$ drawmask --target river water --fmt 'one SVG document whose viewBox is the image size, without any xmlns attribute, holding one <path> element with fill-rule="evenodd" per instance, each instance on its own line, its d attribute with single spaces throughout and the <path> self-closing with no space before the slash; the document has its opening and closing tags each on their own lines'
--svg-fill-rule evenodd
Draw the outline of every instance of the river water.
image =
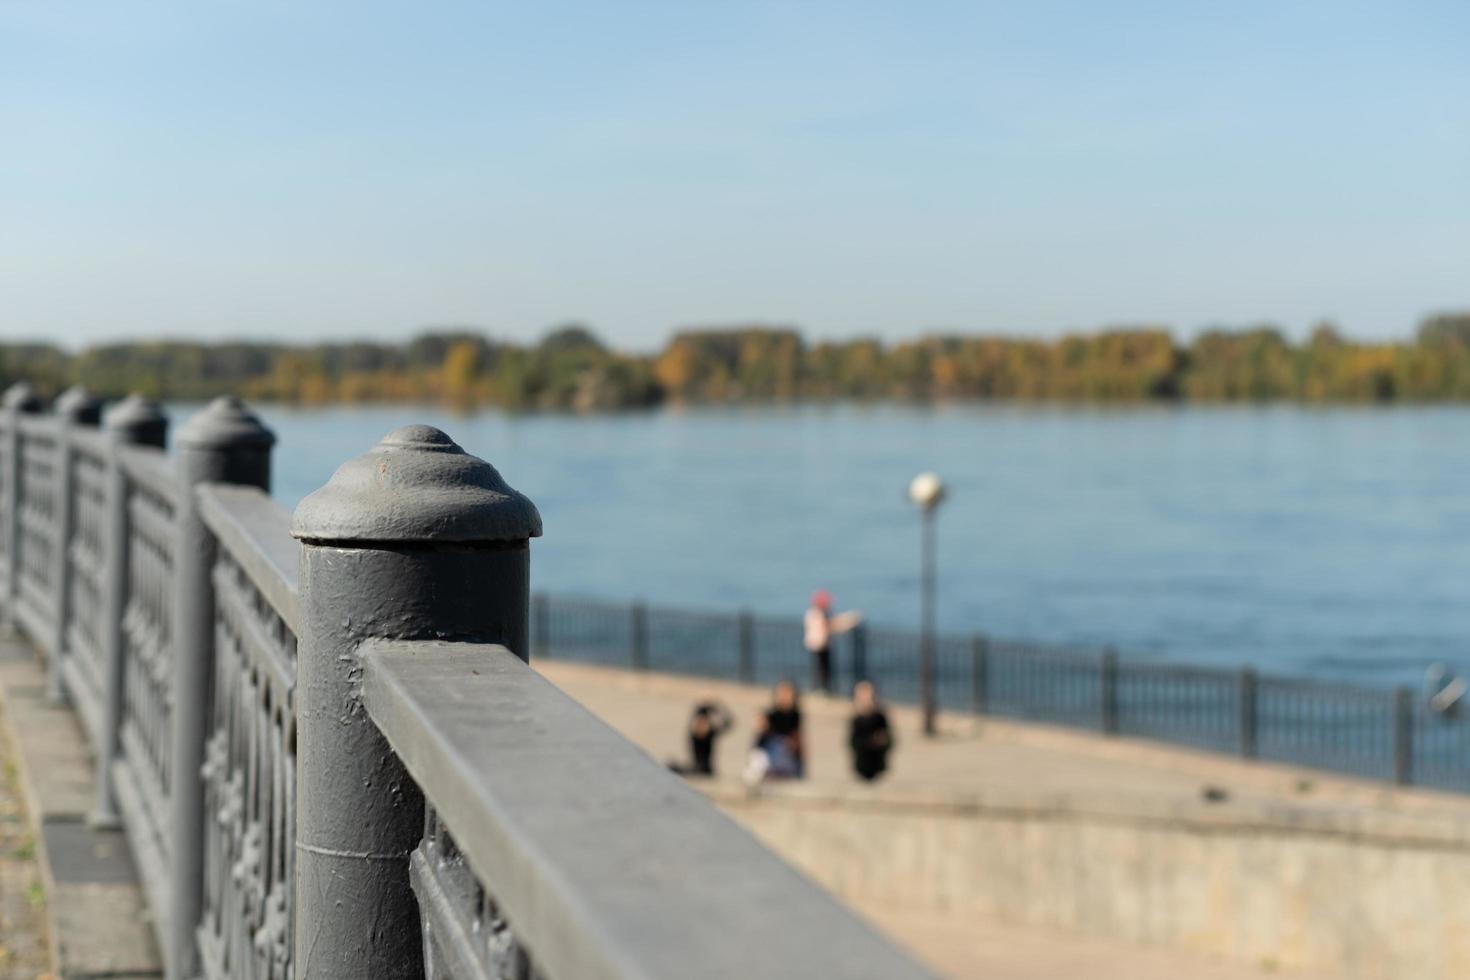
<svg viewBox="0 0 1470 980">
<path fill-rule="evenodd" d="M 262 409 L 278 436 L 275 494 L 289 506 L 327 480 L 335 467 L 401 423 L 424 421 L 442 427 L 538 503 L 547 533 L 532 546 L 532 577 L 536 589 L 672 605 L 799 615 L 812 588 L 831 589 L 842 608 L 860 607 L 876 625 L 909 626 L 917 621 L 919 519 L 904 495 L 908 480 L 921 469 L 939 471 L 951 489 L 939 516 L 939 618 L 942 629 L 1090 646 L 1112 645 L 1132 655 L 1382 683 L 1416 682 L 1431 661 L 1470 666 L 1470 409 L 1153 408 L 1108 410 L 993 406 L 931 408 L 828 406 L 678 410 L 593 417 L 485 414 L 458 418 L 436 408 L 394 406 L 321 410 Z"/>
</svg>

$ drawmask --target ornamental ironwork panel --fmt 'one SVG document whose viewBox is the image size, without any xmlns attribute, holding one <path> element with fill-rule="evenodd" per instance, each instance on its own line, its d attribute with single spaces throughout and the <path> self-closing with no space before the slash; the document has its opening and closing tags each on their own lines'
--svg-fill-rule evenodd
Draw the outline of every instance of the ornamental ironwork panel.
<svg viewBox="0 0 1470 980">
<path fill-rule="evenodd" d="M 296 643 L 293 632 L 224 547 L 220 547 L 213 574 L 216 600 L 216 650 L 214 702 L 205 762 L 204 908 L 197 934 L 205 977 L 257 980 L 289 980 L 292 976 L 292 927 L 295 820 L 295 717 L 293 697 Z"/>
<path fill-rule="evenodd" d="M 546 980 L 535 967 L 528 950 L 520 943 L 489 891 L 466 862 L 446 824 L 432 806 L 426 804 L 425 835 L 410 860 L 411 883 L 420 908 L 426 980 Z"/>
<path fill-rule="evenodd" d="M 67 651 L 90 690 L 84 693 L 95 700 L 100 698 L 103 657 L 102 631 L 107 510 L 107 459 L 89 452 L 75 449 L 71 455 L 72 517 L 70 539 L 67 544 L 66 586 L 69 592 L 66 631 Z"/>
<path fill-rule="evenodd" d="M 166 857 L 170 850 L 168 803 L 171 782 L 170 735 L 173 700 L 172 683 L 177 655 L 172 640 L 175 589 L 173 567 L 176 532 L 174 503 L 143 484 L 128 480 L 128 575 L 123 617 L 124 658 L 122 714 L 120 734 L 124 759 L 136 783 L 160 853 Z"/>
<path fill-rule="evenodd" d="M 23 431 L 19 437 L 20 455 L 18 494 L 20 536 L 18 542 L 20 580 L 19 601 L 39 624 L 51 620 L 55 604 L 52 563 L 57 519 L 56 483 L 59 448 L 55 434 L 49 432 Z"/>
</svg>

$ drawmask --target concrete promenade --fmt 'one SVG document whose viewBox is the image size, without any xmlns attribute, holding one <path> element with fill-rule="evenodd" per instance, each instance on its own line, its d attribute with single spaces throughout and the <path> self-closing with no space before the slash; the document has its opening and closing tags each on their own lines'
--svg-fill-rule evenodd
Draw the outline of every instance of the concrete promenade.
<svg viewBox="0 0 1470 980">
<path fill-rule="evenodd" d="M 899 742 L 890 774 L 877 785 L 862 785 L 850 775 L 846 745 L 847 703 L 819 696 L 804 697 L 810 778 L 763 789 L 753 801 L 739 779 L 757 713 L 769 697 L 765 690 L 734 684 L 541 660 L 536 668 L 659 760 L 683 759 L 687 753 L 684 726 L 693 701 L 711 695 L 731 707 L 737 728 L 719 742 L 716 779 L 702 782 L 709 796 L 783 854 L 853 904 L 882 929 L 948 976 L 1019 978 L 1069 976 L 1141 980 L 1183 977 L 1212 980 L 1274 976 L 1304 977 L 1401 975 L 1369 964 L 1349 974 L 1322 968 L 1323 950 L 1314 950 L 1316 966 L 1289 965 L 1293 958 L 1311 963 L 1313 956 L 1294 953 L 1293 936 L 1280 938 L 1284 960 L 1246 948 L 1234 958 L 1168 945 L 1123 941 L 1096 930 L 1052 928 L 995 910 L 955 909 L 934 915 L 921 888 L 839 866 L 847 854 L 855 868 L 869 858 L 859 852 L 868 839 L 848 832 L 852 813 L 882 811 L 882 819 L 920 821 L 938 809 L 950 815 L 1000 811 L 1034 821 L 1031 828 L 1055 825 L 1057 814 L 1124 825 L 1182 827 L 1190 840 L 1269 836 L 1278 831 L 1339 842 L 1360 836 L 1429 841 L 1431 854 L 1446 845 L 1462 848 L 1470 822 L 1470 800 L 1448 794 L 1411 790 L 1125 739 L 1112 739 L 1040 726 L 943 715 L 938 739 L 923 739 L 915 709 L 892 709 Z M 965 854 L 951 826 L 939 860 Z M 811 845 L 812 827 L 835 842 L 831 848 Z M 921 867 L 926 857 L 914 847 L 901 863 Z M 1099 865 L 1112 851 L 1098 850 Z M 1220 906 L 1225 919 L 1239 914 Z M 952 872 L 935 866 L 935 878 Z"/>
<path fill-rule="evenodd" d="M 1395 882 L 1396 848 L 1462 881 L 1470 826 L 1470 800 L 1159 746 L 1016 723 L 942 715 L 940 738 L 923 739 L 914 709 L 892 709 L 899 742 L 891 774 L 877 785 L 862 785 L 848 773 L 845 701 L 805 697 L 811 778 L 749 792 L 738 778 L 766 690 L 731 684 L 541 660 L 537 669 L 660 761 L 685 757 L 684 723 L 694 700 L 712 695 L 732 708 L 737 728 L 719 743 L 719 778 L 697 783 L 716 804 L 947 977 L 1022 980 L 1078 975 L 1103 980 L 1224 980 L 1464 976 L 1453 949 L 1433 959 L 1392 960 L 1370 915 L 1359 925 L 1357 907 L 1327 908 L 1363 936 L 1363 951 L 1347 950 L 1353 969 L 1335 969 L 1301 954 L 1299 937 L 1277 938 L 1281 956 L 1250 947 L 1238 956 L 1192 947 L 1164 929 L 1143 939 L 1123 928 L 1101 928 L 1083 901 L 1063 926 L 1025 906 L 1028 887 L 1064 904 L 1077 879 L 1006 880 L 1001 903 L 977 902 L 951 881 L 934 893 L 925 880 L 996 875 L 986 853 L 1035 865 L 1057 850 L 1065 866 L 1078 863 L 1056 833 L 1092 821 L 1084 862 L 1105 902 L 1128 904 L 1133 879 L 1108 878 L 1104 866 L 1123 860 L 1098 826 L 1111 827 L 1186 880 L 1197 863 L 1202 882 L 1220 865 L 1246 864 L 1250 886 L 1269 893 L 1277 867 L 1229 851 L 1223 861 L 1207 849 L 1284 836 L 1336 869 L 1366 855 L 1370 874 L 1347 885 L 1287 851 L 1279 870 L 1290 901 L 1328 905 L 1383 882 L 1379 903 L 1395 908 L 1404 942 L 1428 944 L 1417 922 L 1426 903 L 1447 895 L 1450 912 L 1463 918 L 1460 899 L 1418 866 L 1408 890 Z M 93 774 L 72 712 L 45 704 L 42 672 L 25 645 L 0 641 L 0 721 L 11 739 L 0 789 L 0 980 L 45 976 L 46 946 L 65 977 L 143 977 L 160 975 L 152 933 L 120 834 L 87 828 Z M 1280 905 L 1249 892 L 1214 911 L 1223 924 L 1237 927 L 1256 903 L 1266 918 L 1285 918 Z M 886 867 L 856 868 L 873 863 L 872 843 L 879 839 L 899 842 Z M 904 836 L 920 825 L 938 825 L 938 847 Z M 1424 927 L 1461 934 L 1452 916 Z M 1316 891 L 1300 892 L 1300 884 L 1323 877 Z M 1006 821 L 1020 822 L 1022 836 L 1008 835 Z M 1191 849 L 1176 851 L 1180 827 Z M 41 886 L 53 928 L 47 935 Z M 1165 896 L 1164 882 L 1144 882 Z"/>
</svg>

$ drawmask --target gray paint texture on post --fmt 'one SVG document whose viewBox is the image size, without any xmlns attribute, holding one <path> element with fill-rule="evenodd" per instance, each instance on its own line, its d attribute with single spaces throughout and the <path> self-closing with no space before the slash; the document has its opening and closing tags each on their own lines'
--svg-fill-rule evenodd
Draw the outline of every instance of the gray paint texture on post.
<svg viewBox="0 0 1470 980">
<path fill-rule="evenodd" d="M 101 720 L 98 733 L 97 790 L 93 821 L 97 826 L 118 826 L 120 822 L 112 776 L 113 762 L 118 756 L 124 692 L 125 654 L 124 619 L 129 573 L 128 487 L 117 449 L 123 445 L 152 445 L 161 447 L 166 441 L 168 419 L 156 402 L 133 394 L 105 413 L 104 426 L 113 443 L 108 455 L 107 468 L 104 593 L 101 643 L 103 660 Z"/>
<path fill-rule="evenodd" d="M 218 543 L 204 521 L 194 488 L 199 484 L 230 483 L 270 490 L 270 452 L 276 437 L 234 397 L 217 398 L 180 428 L 176 437 L 179 476 L 184 487 L 177 514 L 179 536 L 174 569 L 176 598 L 174 630 L 177 652 L 171 720 L 171 821 L 173 828 L 169 896 L 168 976 L 173 980 L 195 977 L 200 970 L 195 934 L 202 908 L 204 880 L 204 783 L 202 778 L 215 660 L 215 596 L 212 575 Z"/>
<path fill-rule="evenodd" d="M 342 465 L 327 485 L 302 501 L 293 517 L 292 534 L 302 542 L 297 676 L 298 760 L 295 968 L 297 980 L 420 977 L 423 969 L 418 908 L 409 884 L 409 856 L 423 833 L 423 796 L 361 705 L 361 645 L 372 639 L 455 640 L 504 644 L 526 657 L 530 537 L 541 534 L 540 517 L 529 500 L 508 487 L 490 464 L 469 455 L 437 428 L 411 425 L 388 434 L 372 451 Z"/>
</svg>

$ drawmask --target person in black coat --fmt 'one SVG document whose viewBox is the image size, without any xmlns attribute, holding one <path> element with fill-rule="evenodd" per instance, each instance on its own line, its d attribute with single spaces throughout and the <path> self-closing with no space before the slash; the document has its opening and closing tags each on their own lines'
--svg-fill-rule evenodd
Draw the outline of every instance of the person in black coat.
<svg viewBox="0 0 1470 980">
<path fill-rule="evenodd" d="M 744 774 L 745 783 L 753 787 L 768 779 L 800 779 L 804 777 L 804 744 L 798 691 L 793 681 L 783 679 L 774 688 L 771 706 L 757 716 L 755 740 Z"/>
<path fill-rule="evenodd" d="M 671 761 L 670 768 L 682 775 L 691 776 L 715 776 L 714 751 L 716 740 L 733 726 L 733 718 L 724 705 L 713 698 L 705 697 L 696 704 L 691 714 L 688 729 L 691 761 L 688 765 Z"/>
<path fill-rule="evenodd" d="M 871 682 L 861 681 L 854 688 L 853 697 L 854 713 L 851 719 L 849 742 L 853 757 L 854 770 L 862 780 L 871 782 L 886 771 L 888 756 L 894 742 L 885 711 L 877 700 L 875 689 Z"/>
</svg>

